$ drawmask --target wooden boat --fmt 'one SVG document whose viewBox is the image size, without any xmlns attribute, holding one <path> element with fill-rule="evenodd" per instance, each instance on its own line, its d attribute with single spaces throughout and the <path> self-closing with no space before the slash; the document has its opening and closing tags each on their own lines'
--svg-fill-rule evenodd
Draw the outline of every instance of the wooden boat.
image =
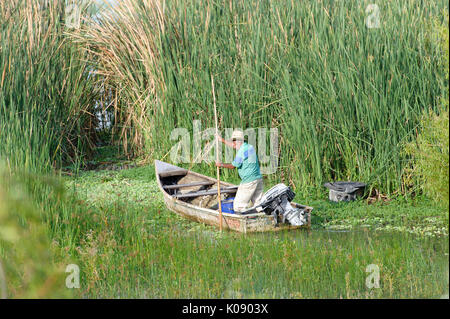
<svg viewBox="0 0 450 319">
<path fill-rule="evenodd" d="M 157 183 L 164 196 L 164 200 L 168 209 L 188 219 L 219 227 L 220 221 L 220 214 L 217 208 L 217 180 L 213 178 L 167 163 L 155 160 L 155 168 Z M 222 213 L 222 228 L 245 233 L 254 232 L 275 231 L 289 229 L 310 228 L 311 224 L 311 211 L 314 208 L 291 202 L 292 206 L 304 209 L 308 216 L 308 223 L 303 226 L 292 226 L 288 224 L 280 224 L 276 225 L 273 217 L 262 212 L 258 213 L 244 214 Z M 237 191 L 238 186 L 225 182 L 220 181 L 221 194 L 224 199 L 235 195 Z"/>
</svg>

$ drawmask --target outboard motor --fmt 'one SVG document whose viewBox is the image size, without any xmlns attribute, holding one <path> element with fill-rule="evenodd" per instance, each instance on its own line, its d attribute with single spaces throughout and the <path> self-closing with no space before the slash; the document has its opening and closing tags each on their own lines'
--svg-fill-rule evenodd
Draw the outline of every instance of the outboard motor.
<svg viewBox="0 0 450 319">
<path fill-rule="evenodd" d="M 295 193 L 291 189 L 291 188 L 282 183 L 276 185 L 270 189 L 263 195 L 259 204 L 256 209 L 260 211 L 264 211 L 266 214 L 274 216 L 275 224 L 276 226 L 278 223 L 278 218 L 279 216 L 284 224 L 286 220 L 292 225 L 297 226 L 301 226 L 307 223 L 307 219 L 306 214 L 304 210 L 292 207 L 290 203 L 293 199 L 295 197 Z"/>
</svg>

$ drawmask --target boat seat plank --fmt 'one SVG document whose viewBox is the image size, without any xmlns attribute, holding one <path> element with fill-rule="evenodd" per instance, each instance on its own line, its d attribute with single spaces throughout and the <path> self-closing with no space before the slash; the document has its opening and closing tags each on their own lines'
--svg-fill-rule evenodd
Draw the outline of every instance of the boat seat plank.
<svg viewBox="0 0 450 319">
<path fill-rule="evenodd" d="M 189 198 L 202 196 L 209 195 L 214 195 L 218 193 L 217 189 L 213 189 L 213 190 L 200 191 L 182 194 L 176 194 L 172 196 L 176 198 L 178 199 L 183 198 Z M 231 186 L 233 187 L 221 188 L 221 191 L 220 189 L 221 194 L 224 193 L 236 193 L 237 191 L 238 186 Z"/>
<path fill-rule="evenodd" d="M 180 176 L 188 174 L 188 170 L 171 164 L 156 160 L 155 163 L 155 169 L 158 173 L 161 178 L 175 176 Z"/>
<path fill-rule="evenodd" d="M 204 181 L 200 182 L 196 182 L 184 184 L 170 185 L 166 185 L 162 187 L 167 190 L 172 189 L 176 189 L 185 187 L 198 186 L 206 186 L 215 184 L 215 182 L 213 181 Z"/>
<path fill-rule="evenodd" d="M 161 172 L 159 174 L 161 178 L 175 176 L 179 176 L 186 175 L 188 172 L 188 170 L 180 168 L 181 169 L 173 170 L 169 170 Z"/>
</svg>

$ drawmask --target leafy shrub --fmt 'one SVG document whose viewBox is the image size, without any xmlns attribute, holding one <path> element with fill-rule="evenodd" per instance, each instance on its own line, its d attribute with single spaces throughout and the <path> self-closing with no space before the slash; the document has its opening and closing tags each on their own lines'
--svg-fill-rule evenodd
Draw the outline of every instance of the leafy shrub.
<svg viewBox="0 0 450 319">
<path fill-rule="evenodd" d="M 434 31 L 431 39 L 440 49 L 442 54 L 441 61 L 441 66 L 445 72 L 445 80 L 443 83 L 442 110 L 439 115 L 432 111 L 424 115 L 421 122 L 421 130 L 417 137 L 416 141 L 408 144 L 406 148 L 407 153 L 411 155 L 413 160 L 413 166 L 412 173 L 416 178 L 416 182 L 427 196 L 429 196 L 436 201 L 445 204 L 448 210 L 449 200 L 449 113 L 448 108 L 449 104 L 448 95 L 449 61 L 449 40 L 448 13 L 444 13 L 444 23 L 434 23 Z"/>
<path fill-rule="evenodd" d="M 422 122 L 423 127 L 421 133 L 417 136 L 417 141 L 409 144 L 407 148 L 408 153 L 412 155 L 414 164 L 413 173 L 418 177 L 416 180 L 423 190 L 425 194 L 437 201 L 446 203 L 447 207 L 449 202 L 449 116 L 448 109 L 438 116 L 432 112 L 424 116 Z"/>
</svg>

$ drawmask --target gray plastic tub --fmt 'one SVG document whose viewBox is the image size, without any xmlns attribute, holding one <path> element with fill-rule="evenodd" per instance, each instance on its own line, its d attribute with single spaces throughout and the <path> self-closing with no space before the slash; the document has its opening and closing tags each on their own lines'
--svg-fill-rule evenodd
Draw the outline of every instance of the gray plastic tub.
<svg viewBox="0 0 450 319">
<path fill-rule="evenodd" d="M 365 190 L 366 184 L 359 182 L 350 182 L 352 181 L 345 182 L 339 181 L 341 182 L 332 182 L 326 183 L 323 185 L 329 189 L 329 199 L 334 202 L 347 201 L 352 201 L 363 195 Z"/>
</svg>

